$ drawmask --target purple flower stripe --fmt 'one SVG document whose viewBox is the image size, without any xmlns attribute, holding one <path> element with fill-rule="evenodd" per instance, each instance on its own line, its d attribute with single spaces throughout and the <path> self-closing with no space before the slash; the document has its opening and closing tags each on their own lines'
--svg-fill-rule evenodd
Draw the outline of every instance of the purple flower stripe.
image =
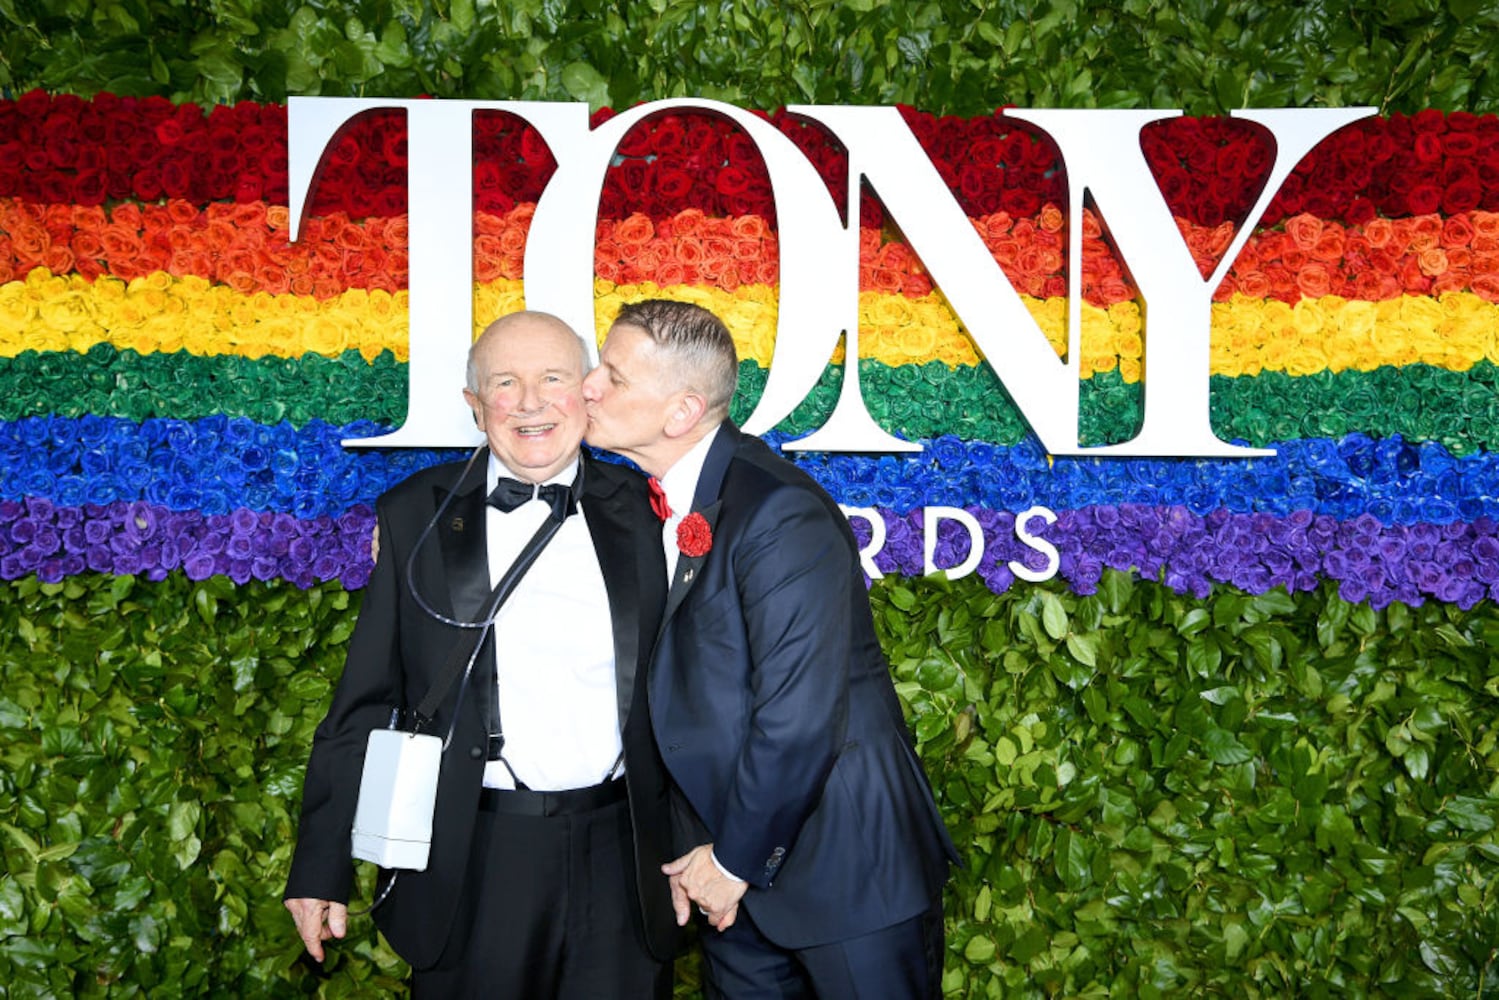
<svg viewBox="0 0 1499 1000">
<path fill-rule="evenodd" d="M 33 574 L 46 583 L 80 573 L 134 574 L 158 581 L 179 570 L 195 581 L 220 573 L 242 585 L 252 579 L 284 579 L 304 589 L 326 580 L 340 580 L 347 589 L 363 587 L 373 567 L 370 547 L 376 520 L 372 509 L 360 504 L 339 515 L 298 518 L 289 514 L 238 509 L 223 514 L 177 511 L 140 501 L 102 505 L 58 506 L 41 497 L 22 501 L 0 500 L 0 579 L 14 579 Z"/>
<path fill-rule="evenodd" d="M 1284 517 L 1218 511 L 1199 517 L 1184 507 L 1123 504 L 1059 512 L 1055 525 L 1033 516 L 1028 531 L 1053 545 L 1061 558 L 1058 573 L 1077 593 L 1094 593 L 1105 568 L 1136 571 L 1145 578 L 1160 579 L 1177 592 L 1205 598 L 1215 584 L 1225 584 L 1254 595 L 1280 586 L 1291 592 L 1315 589 L 1323 578 L 1337 583 L 1341 597 L 1381 608 L 1396 600 L 1415 606 L 1430 598 L 1468 608 L 1486 597 L 1499 601 L 1499 523 L 1485 516 L 1468 523 L 1385 525 L 1368 513 L 1345 521 L 1303 510 Z M 1045 568 L 1047 556 L 1018 539 L 1014 514 L 969 507 L 983 529 L 985 551 L 975 572 L 996 592 L 1004 592 L 1017 580 L 1008 565 L 1013 560 L 1038 571 Z M 884 574 L 920 575 L 923 568 L 923 512 L 903 514 L 880 508 L 888 537 L 873 562 Z M 956 522 L 941 521 L 934 561 L 938 569 L 956 566 L 968 555 L 968 532 Z M 859 545 L 868 546 L 872 534 L 861 518 L 851 522 Z"/>
</svg>

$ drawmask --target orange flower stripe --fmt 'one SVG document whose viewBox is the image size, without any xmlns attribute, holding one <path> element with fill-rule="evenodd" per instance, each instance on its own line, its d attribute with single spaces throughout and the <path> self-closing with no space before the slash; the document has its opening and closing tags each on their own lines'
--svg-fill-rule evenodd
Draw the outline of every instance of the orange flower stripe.
<svg viewBox="0 0 1499 1000">
<path fill-rule="evenodd" d="M 297 244 L 289 244 L 287 207 L 262 203 L 210 205 L 205 211 L 179 200 L 159 205 L 122 204 L 107 212 L 103 208 L 35 204 L 0 198 L 0 283 L 25 277 L 35 268 L 92 279 L 106 274 L 129 281 L 161 270 L 177 276 L 197 276 L 246 294 L 258 291 L 331 298 L 354 288 L 394 292 L 407 286 L 407 220 L 403 215 L 352 222 L 340 213 L 309 219 Z M 1331 295 L 1371 301 L 1467 290 L 1490 302 L 1499 302 L 1499 213 L 1473 211 L 1445 217 L 1426 215 L 1347 226 L 1302 214 L 1252 236 L 1214 296 L 1223 303 L 1236 294 L 1291 303 Z M 776 235 L 760 216 L 714 219 L 693 208 L 658 221 L 641 214 L 597 224 L 594 271 L 606 283 L 708 286 L 731 292 L 744 284 L 774 285 L 779 278 Z M 1019 292 L 1041 299 L 1064 295 L 1065 228 L 1061 211 L 1049 204 L 1034 218 L 1013 219 L 1003 212 L 971 220 L 998 265 Z M 475 278 L 480 283 L 519 278 L 534 205 L 524 204 L 501 216 L 480 213 L 475 218 Z M 883 238 L 880 230 L 862 229 L 860 288 L 918 298 L 931 294 L 934 285 L 910 246 Z M 1102 309 L 1137 295 L 1090 211 L 1084 214 L 1083 294 L 1086 301 Z M 1233 226 L 1204 227 L 1177 221 L 1204 278 L 1209 275 L 1234 236 Z"/>
<path fill-rule="evenodd" d="M 58 276 L 36 267 L 24 279 L 0 285 L 0 355 L 13 356 L 23 351 L 84 351 L 101 342 L 140 353 L 185 351 L 198 355 L 279 356 L 336 355 L 353 349 L 369 360 L 385 349 L 406 360 L 409 306 L 406 291 L 349 289 L 327 299 L 295 294 L 243 293 L 197 276 L 176 277 L 160 270 L 128 282 L 107 276 L 90 281 L 78 274 Z M 1330 296 L 1288 303 L 1237 296 L 1212 306 L 1211 371 L 1236 377 L 1273 369 L 1295 375 L 1421 363 L 1462 371 L 1482 359 L 1499 364 L 1499 306 L 1467 291 L 1439 296 L 1406 296 L 1374 302 Z M 939 291 L 920 297 L 865 290 L 860 293 L 860 354 L 890 366 L 938 361 L 950 366 L 978 364 L 978 352 Z M 731 292 L 699 285 L 616 284 L 596 278 L 595 309 L 599 338 L 622 303 L 658 295 L 697 302 L 722 315 L 735 333 L 741 356 L 767 367 L 775 344 L 777 294 L 774 285 L 746 284 Z M 1141 311 L 1135 302 L 1119 302 L 1104 309 L 1083 305 L 1081 376 L 1118 369 L 1128 382 L 1140 378 L 1144 345 Z M 504 278 L 474 286 L 475 333 L 491 318 L 524 306 L 521 281 Z M 1065 344 L 1066 300 L 1023 298 L 1038 327 L 1059 355 Z"/>
</svg>

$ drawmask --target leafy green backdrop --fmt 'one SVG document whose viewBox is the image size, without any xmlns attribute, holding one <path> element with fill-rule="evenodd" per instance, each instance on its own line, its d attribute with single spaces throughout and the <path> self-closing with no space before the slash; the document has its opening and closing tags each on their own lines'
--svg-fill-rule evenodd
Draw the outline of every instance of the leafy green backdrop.
<svg viewBox="0 0 1499 1000">
<path fill-rule="evenodd" d="M 1492 111 L 1499 106 L 1499 71 L 1493 58 L 1499 8 L 1487 0 L 1324 0 L 1295 4 L 1264 0 L 936 0 L 929 2 L 700 0 L 313 0 L 201 0 L 0 0 L 0 87 L 90 93 L 102 90 L 212 103 L 314 94 L 582 100 L 622 108 L 639 101 L 692 94 L 766 110 L 794 103 L 908 103 L 935 114 L 986 115 L 1001 105 L 1097 107 L 1181 107 L 1194 114 L 1218 114 L 1243 106 L 1373 105 L 1382 110 Z"/>
<path fill-rule="evenodd" d="M 1183 598 L 1152 582 L 1111 573 L 1096 596 L 1078 597 L 1050 584 L 994 595 L 974 581 L 884 580 L 873 589 L 879 623 L 947 819 L 968 861 L 949 890 L 949 996 L 1499 996 L 1496 804 L 1499 793 L 1499 610 L 1349 606 L 1331 593 Z M 1495 5 L 1477 0 L 1367 0 L 1297 4 L 1155 0 L 1102 3 L 730 3 L 525 0 L 507 3 L 0 0 L 0 91 L 151 94 L 210 103 L 323 93 L 579 99 L 603 106 L 692 93 L 765 109 L 798 102 L 909 103 L 932 113 L 987 114 L 1000 105 L 1161 106 L 1214 115 L 1239 106 L 1374 105 L 1383 111 L 1496 110 Z M 0 996 L 371 996 L 397 984 L 402 968 L 363 921 L 322 971 L 305 961 L 279 901 L 308 741 L 337 674 L 360 595 L 328 587 L 192 582 L 178 575 L 161 584 L 97 576 L 0 586 Z"/>
<path fill-rule="evenodd" d="M 1096 595 L 1080 597 L 1048 584 L 995 595 L 976 580 L 883 580 L 872 591 L 878 621 L 949 827 L 967 859 L 947 894 L 950 950 L 944 983 L 950 996 L 1499 996 L 1499 843 L 1493 797 L 1499 763 L 1499 609 L 1349 605 L 1330 593 L 1218 594 L 1200 602 L 1111 570 Z M 395 987 L 402 969 L 363 917 L 321 973 L 304 958 L 280 902 L 308 741 L 341 665 L 359 599 L 331 584 L 303 592 L 289 585 L 90 576 L 45 586 L 29 579 L 0 587 L 0 819 L 6 874 L 0 878 L 0 987 L 7 996 L 371 996 Z"/>
</svg>

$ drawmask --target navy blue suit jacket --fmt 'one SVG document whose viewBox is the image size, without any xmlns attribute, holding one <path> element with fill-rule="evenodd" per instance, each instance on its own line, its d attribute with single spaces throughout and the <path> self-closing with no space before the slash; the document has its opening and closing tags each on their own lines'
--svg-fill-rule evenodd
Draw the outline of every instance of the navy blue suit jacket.
<svg viewBox="0 0 1499 1000">
<path fill-rule="evenodd" d="M 741 903 L 767 938 L 783 948 L 804 948 L 861 935 L 918 915 L 938 896 L 955 852 L 911 743 L 885 658 L 877 642 L 853 534 L 835 502 L 805 473 L 726 421 L 712 444 L 697 486 L 694 507 L 712 526 L 712 548 L 704 556 L 679 558 L 649 679 L 652 724 L 664 761 L 692 813 L 686 824 L 712 840 L 719 863 L 752 884 Z"/>
</svg>

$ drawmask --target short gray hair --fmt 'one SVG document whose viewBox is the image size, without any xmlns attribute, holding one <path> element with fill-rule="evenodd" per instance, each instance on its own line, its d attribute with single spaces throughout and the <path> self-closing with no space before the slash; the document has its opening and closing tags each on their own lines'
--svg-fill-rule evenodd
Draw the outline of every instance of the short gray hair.
<svg viewBox="0 0 1499 1000">
<path fill-rule="evenodd" d="M 688 388 L 702 394 L 711 412 L 726 416 L 737 386 L 738 360 L 733 337 L 721 319 L 708 309 L 691 303 L 662 299 L 651 299 L 623 305 L 614 321 L 615 325 L 628 325 L 643 330 L 665 356 L 670 370 L 663 374 L 674 383 L 672 390 Z"/>
</svg>

